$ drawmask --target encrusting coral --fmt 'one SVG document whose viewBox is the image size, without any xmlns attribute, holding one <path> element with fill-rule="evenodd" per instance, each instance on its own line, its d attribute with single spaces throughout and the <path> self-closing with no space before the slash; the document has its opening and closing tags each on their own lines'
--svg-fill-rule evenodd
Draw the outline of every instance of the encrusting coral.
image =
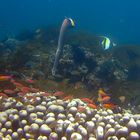
<svg viewBox="0 0 140 140">
<path fill-rule="evenodd" d="M 131 111 L 124 110 L 120 114 L 120 112 L 116 113 L 111 109 L 104 108 L 103 106 L 97 108 L 91 107 L 93 106 L 88 106 L 87 99 L 72 98 L 71 96 L 60 98 L 63 92 L 58 92 L 51 94 L 44 92 L 38 92 L 34 93 L 27 93 L 26 96 L 21 96 L 17 99 L 18 98 L 11 97 L 7 98 L 1 97 L 1 101 L 0 124 L 0 139 L 15 140 L 23 140 L 27 139 L 34 140 L 53 140 L 51 139 L 60 140 L 118 140 L 122 139 L 129 140 L 140 140 L 140 114 L 132 114 Z"/>
</svg>

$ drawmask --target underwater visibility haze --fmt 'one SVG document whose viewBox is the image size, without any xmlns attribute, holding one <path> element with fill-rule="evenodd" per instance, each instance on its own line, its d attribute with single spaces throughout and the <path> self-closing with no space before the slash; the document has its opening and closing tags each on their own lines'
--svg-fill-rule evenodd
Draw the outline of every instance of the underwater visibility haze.
<svg viewBox="0 0 140 140">
<path fill-rule="evenodd" d="M 76 22 L 78 28 L 89 31 L 101 35 L 106 35 L 116 39 L 120 44 L 124 43 L 128 44 L 139 43 L 139 36 L 140 28 L 139 30 L 140 18 L 140 11 L 139 7 L 140 3 L 139 0 L 135 0 L 134 2 L 130 0 L 125 0 L 121 1 L 121 0 L 114 1 L 110 0 L 106 1 L 102 0 L 95 1 L 87 0 L 49 0 L 42 0 L 41 2 L 37 0 L 33 0 L 27 1 L 29 0 L 20 1 L 16 0 L 12 1 L 8 0 L 1 0 L 0 9 L 1 10 L 0 15 L 0 29 L 4 36 L 4 33 L 14 34 L 22 30 L 35 28 L 40 26 L 53 25 L 59 25 L 65 16 L 73 18 Z"/>
<path fill-rule="evenodd" d="M 43 0 L 26 0 L 22 1 L 16 0 L 1 0 L 0 3 L 0 139 L 5 140 L 84 140 L 140 140 L 140 37 L 140 14 L 140 0 L 119 0 L 115 1 L 111 0 Z"/>
</svg>

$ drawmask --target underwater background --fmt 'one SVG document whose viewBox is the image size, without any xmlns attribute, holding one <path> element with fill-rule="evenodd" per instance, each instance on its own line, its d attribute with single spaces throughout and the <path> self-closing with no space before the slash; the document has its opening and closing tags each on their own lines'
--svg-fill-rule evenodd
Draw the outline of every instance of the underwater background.
<svg viewBox="0 0 140 140">
<path fill-rule="evenodd" d="M 96 1 L 96 0 L 90 1 L 92 0 L 43 0 L 39 1 L 37 0 L 33 0 L 27 1 L 29 0 L 20 1 L 16 0 L 12 1 L 8 0 L 1 0 L 0 9 L 0 32 L 1 38 L 6 35 L 13 36 L 21 31 L 26 29 L 31 30 L 38 27 L 42 26 L 53 25 L 58 26 L 66 15 L 66 17 L 71 17 L 75 20 L 76 24 L 76 30 L 83 30 L 91 32 L 98 35 L 105 35 L 110 37 L 116 41 L 119 45 L 126 44 L 140 44 L 139 38 L 140 28 L 139 29 L 140 19 L 140 11 L 139 7 L 140 3 L 139 0 L 132 1 L 130 0 L 119 0 L 115 1 L 109 0 L 108 1 L 100 0 Z"/>
</svg>

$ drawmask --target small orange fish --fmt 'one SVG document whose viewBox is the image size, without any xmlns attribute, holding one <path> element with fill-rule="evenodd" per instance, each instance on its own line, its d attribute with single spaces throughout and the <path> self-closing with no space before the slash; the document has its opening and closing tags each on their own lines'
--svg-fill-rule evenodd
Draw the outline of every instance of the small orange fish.
<svg viewBox="0 0 140 140">
<path fill-rule="evenodd" d="M 24 87 L 26 86 L 22 87 L 21 91 L 24 93 L 26 93 L 30 92 L 30 88 L 28 87 Z"/>
<path fill-rule="evenodd" d="M 16 93 L 19 95 L 17 96 L 23 97 L 25 94 L 26 93 L 20 92 Z"/>
<path fill-rule="evenodd" d="M 0 81 L 7 81 L 13 78 L 12 77 L 12 76 L 1 75 L 0 77 Z"/>
<path fill-rule="evenodd" d="M 97 106 L 94 104 L 89 103 L 88 106 L 89 107 L 93 109 L 97 109 Z"/>
<path fill-rule="evenodd" d="M 46 92 L 41 95 L 43 96 L 47 96 L 45 97 L 50 96 L 50 93 Z"/>
<path fill-rule="evenodd" d="M 36 93 L 34 92 L 39 92 L 39 89 L 34 88 L 30 88 L 30 91 Z"/>
<path fill-rule="evenodd" d="M 9 97 L 5 94 L 1 92 L 0 95 L 0 97 L 7 98 Z"/>
<path fill-rule="evenodd" d="M 91 99 L 87 98 L 82 98 L 81 100 L 84 102 L 88 103 L 93 104 L 93 101 Z"/>
<path fill-rule="evenodd" d="M 15 94 L 15 91 L 10 89 L 7 89 L 3 91 L 4 93 L 9 94 Z"/>
<path fill-rule="evenodd" d="M 74 98 L 72 97 L 74 96 L 71 95 L 64 97 L 63 101 L 64 100 L 72 100 Z"/>
<path fill-rule="evenodd" d="M 107 95 L 102 89 L 99 89 L 98 92 L 98 101 L 101 103 L 105 103 L 109 101 L 111 97 L 109 95 L 108 97 L 108 93 Z"/>
<path fill-rule="evenodd" d="M 64 92 L 60 91 L 55 92 L 53 95 L 56 96 L 60 96 L 64 95 Z"/>
<path fill-rule="evenodd" d="M 30 84 L 34 84 L 36 82 L 34 80 L 30 79 L 26 79 L 26 82 Z"/>
<path fill-rule="evenodd" d="M 24 86 L 20 83 L 13 81 L 11 82 L 18 88 L 20 88 Z"/>
<path fill-rule="evenodd" d="M 83 106 L 78 106 L 78 112 L 82 112 L 81 113 L 86 111 L 86 108 Z"/>
<path fill-rule="evenodd" d="M 109 109 L 114 109 L 118 106 L 112 103 L 106 103 L 102 105 L 104 106 L 102 107 Z"/>
<path fill-rule="evenodd" d="M 110 96 L 105 96 L 102 98 L 98 98 L 98 101 L 104 103 L 109 101 L 110 100 Z"/>
<path fill-rule="evenodd" d="M 106 96 L 105 97 L 104 96 L 102 100 L 103 102 L 107 102 L 112 98 L 110 96 Z"/>
</svg>

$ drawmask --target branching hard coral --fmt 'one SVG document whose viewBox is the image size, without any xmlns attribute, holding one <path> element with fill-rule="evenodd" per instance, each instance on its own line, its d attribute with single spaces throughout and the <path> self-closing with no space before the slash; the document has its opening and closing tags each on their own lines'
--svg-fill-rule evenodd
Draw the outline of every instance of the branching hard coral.
<svg viewBox="0 0 140 140">
<path fill-rule="evenodd" d="M 74 27 L 75 26 L 73 20 L 70 18 L 65 18 L 63 22 L 61 27 L 59 36 L 58 45 L 55 57 L 55 59 L 52 70 L 52 75 L 55 76 L 57 69 L 58 64 L 61 56 L 62 55 L 63 47 L 63 41 L 66 30 L 70 27 Z"/>
</svg>

